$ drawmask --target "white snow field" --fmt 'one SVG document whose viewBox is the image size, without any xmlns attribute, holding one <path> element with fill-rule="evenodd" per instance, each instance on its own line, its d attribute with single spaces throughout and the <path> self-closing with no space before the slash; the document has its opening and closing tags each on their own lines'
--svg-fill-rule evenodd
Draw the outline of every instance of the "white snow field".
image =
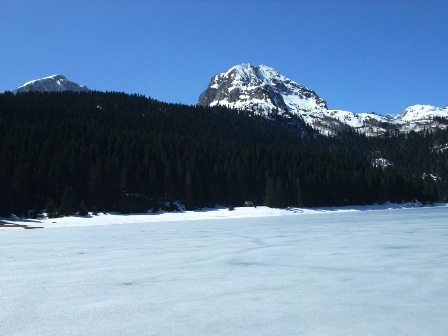
<svg viewBox="0 0 448 336">
<path fill-rule="evenodd" d="M 255 214 L 258 209 L 263 217 L 237 218 L 240 208 L 226 214 L 236 218 L 212 219 L 209 211 L 203 213 L 204 219 L 156 222 L 149 216 L 153 222 L 105 225 L 61 227 L 65 223 L 50 223 L 60 227 L 30 230 L 6 229 L 0 230 L 0 335 L 195 335 L 313 335 L 376 335 L 421 335 L 441 336 L 448 335 L 448 207 L 363 211 L 287 212 L 283 210 L 276 213 L 263 208 L 250 210 Z M 99 216 L 105 224 L 114 216 Z M 128 216 L 129 223 L 140 217 Z M 89 221 L 94 224 L 95 218 L 77 220 Z"/>
</svg>

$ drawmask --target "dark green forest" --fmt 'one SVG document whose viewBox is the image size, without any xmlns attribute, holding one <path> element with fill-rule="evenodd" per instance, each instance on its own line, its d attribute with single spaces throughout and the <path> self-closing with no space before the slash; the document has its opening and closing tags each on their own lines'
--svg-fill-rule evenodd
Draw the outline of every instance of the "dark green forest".
<svg viewBox="0 0 448 336">
<path fill-rule="evenodd" d="M 7 92 L 0 94 L 0 216 L 36 216 L 45 211 L 51 216 L 64 216 L 78 213 L 116 211 L 123 213 L 154 211 L 161 209 L 175 210 L 174 202 L 182 202 L 188 210 L 217 205 L 240 206 L 247 200 L 273 207 L 300 206 L 308 207 L 365 204 L 419 200 L 423 202 L 446 201 L 448 192 L 446 188 L 448 158 L 446 152 L 437 149 L 448 143 L 447 132 L 443 130 L 430 133 L 414 133 L 371 138 L 347 130 L 336 137 L 327 137 L 319 135 L 298 120 L 294 123 L 269 120 L 240 111 L 230 110 L 223 107 L 204 107 L 165 103 L 135 94 L 93 92 L 25 93 L 14 94 Z M 372 166 L 373 159 L 381 157 L 386 158 L 395 165 L 384 168 Z M 428 174 L 438 175 L 435 179 Z"/>
</svg>

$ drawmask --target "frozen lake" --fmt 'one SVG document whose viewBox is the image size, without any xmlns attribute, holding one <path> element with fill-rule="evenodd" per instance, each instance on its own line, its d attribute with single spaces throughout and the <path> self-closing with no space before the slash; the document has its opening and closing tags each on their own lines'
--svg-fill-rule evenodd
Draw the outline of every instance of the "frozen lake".
<svg viewBox="0 0 448 336">
<path fill-rule="evenodd" d="M 424 335 L 439 336 L 448 335 L 448 207 L 411 209 L 300 214 L 288 216 L 113 225 L 0 231 L 0 335 L 250 335 L 376 335 Z"/>
</svg>

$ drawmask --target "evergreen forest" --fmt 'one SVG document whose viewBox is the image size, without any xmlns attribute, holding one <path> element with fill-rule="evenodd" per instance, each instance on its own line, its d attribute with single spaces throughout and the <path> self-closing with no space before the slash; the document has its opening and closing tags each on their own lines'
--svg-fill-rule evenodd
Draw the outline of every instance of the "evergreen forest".
<svg viewBox="0 0 448 336">
<path fill-rule="evenodd" d="M 301 206 L 306 207 L 350 205 L 408 201 L 434 202 L 447 200 L 447 182 L 448 151 L 443 150 L 448 145 L 447 130 L 404 134 L 387 134 L 382 137 L 370 138 L 348 130 L 335 137 L 321 136 L 298 120 L 294 123 L 280 120 L 270 120 L 252 115 L 248 112 L 232 110 L 222 107 L 204 107 L 165 103 L 140 95 L 111 92 L 107 93 L 91 91 L 82 93 L 69 92 L 49 93 L 30 92 L 14 94 L 7 92 L 0 94 L 0 216 L 35 217 L 45 212 L 51 217 L 113 211 L 129 213 L 176 209 L 180 201 L 188 210 L 217 205 L 240 206 L 247 200 L 273 207 Z M 375 166 L 372 162 L 383 157 L 393 164 L 386 166 Z"/>
</svg>

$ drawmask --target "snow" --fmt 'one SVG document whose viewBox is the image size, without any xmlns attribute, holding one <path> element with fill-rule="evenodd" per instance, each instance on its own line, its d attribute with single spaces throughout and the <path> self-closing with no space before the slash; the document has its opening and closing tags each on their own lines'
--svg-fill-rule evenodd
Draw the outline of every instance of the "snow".
<svg viewBox="0 0 448 336">
<path fill-rule="evenodd" d="M 379 168 L 377 167 L 385 168 L 389 166 L 393 166 L 394 164 L 385 158 L 375 158 L 373 161 L 373 166 Z"/>
<path fill-rule="evenodd" d="M 400 117 L 401 120 L 409 122 L 416 120 L 432 119 L 435 117 L 440 117 L 447 118 L 448 116 L 447 110 L 442 108 L 429 105 L 424 105 L 418 104 L 409 107 L 404 110 Z"/>
<path fill-rule="evenodd" d="M 314 96 L 309 98 L 303 97 L 303 90 L 308 91 L 309 89 L 298 84 L 283 76 L 274 69 L 264 65 L 254 66 L 250 64 L 242 64 L 233 67 L 224 73 L 217 74 L 211 81 L 210 88 L 218 89 L 221 82 L 229 82 L 230 84 L 226 89 L 226 96 L 231 98 L 232 94 L 236 89 L 239 95 L 237 102 L 230 98 L 226 98 L 214 101 L 209 104 L 211 106 L 221 105 L 236 109 L 247 110 L 252 110 L 255 105 L 258 111 L 266 115 L 271 111 L 275 110 L 279 107 L 266 96 L 262 98 L 254 98 L 256 91 L 266 85 L 271 87 L 280 94 L 289 111 L 282 112 L 291 112 L 300 115 L 299 111 L 312 110 L 322 110 L 321 103 L 317 101 L 318 97 Z M 281 88 L 275 88 L 282 82 Z"/>
<path fill-rule="evenodd" d="M 34 83 L 43 81 L 48 80 L 57 80 L 57 78 L 60 78 L 66 80 L 66 79 L 64 76 L 56 74 L 57 75 L 53 75 L 38 79 L 30 81 L 27 82 L 17 88 L 17 89 L 30 85 L 34 84 Z"/>
<path fill-rule="evenodd" d="M 417 132 L 430 129 L 445 128 L 445 125 L 433 120 L 436 117 L 448 118 L 448 107 L 442 108 L 429 105 L 413 105 L 404 110 L 402 114 L 381 116 L 374 113 L 355 113 L 348 111 L 327 109 L 325 102 L 318 97 L 314 92 L 309 96 L 310 90 L 285 77 L 276 70 L 264 65 L 254 66 L 250 64 L 241 64 L 233 67 L 228 70 L 213 77 L 211 88 L 218 90 L 221 84 L 226 82 L 231 83 L 224 95 L 229 97 L 232 90 L 237 89 L 240 94 L 239 99 L 235 101 L 233 97 L 213 101 L 210 106 L 220 105 L 243 110 L 252 110 L 255 105 L 257 113 L 268 117 L 270 112 L 279 107 L 275 102 L 271 102 L 266 96 L 260 99 L 252 98 L 257 95 L 252 94 L 262 87 L 269 86 L 281 96 L 286 106 L 287 111 L 282 111 L 286 114 L 290 113 L 299 116 L 310 126 L 325 135 L 336 135 L 339 129 L 349 126 L 358 132 L 367 136 L 378 136 L 392 130 L 407 133 L 413 131 Z M 285 106 L 279 106 L 284 110 Z"/>
<path fill-rule="evenodd" d="M 236 207 L 234 211 L 230 211 L 225 207 L 210 208 L 194 211 L 172 212 L 164 212 L 139 214 L 125 215 L 110 213 L 102 213 L 94 216 L 91 214 L 87 217 L 83 217 L 75 216 L 59 218 L 49 218 L 38 220 L 21 220 L 17 217 L 11 218 L 7 221 L 19 224 L 37 225 L 47 228 L 69 227 L 76 226 L 90 226 L 120 224 L 151 223 L 181 221 L 227 219 L 278 216 L 284 216 L 295 215 L 299 213 L 313 213 L 317 211 L 329 211 L 321 209 L 317 210 L 296 208 L 280 209 L 271 208 L 264 206 L 255 207 Z"/>
<path fill-rule="evenodd" d="M 302 98 L 299 96 L 295 94 L 291 94 L 287 95 L 283 95 L 283 98 L 285 103 L 292 111 L 296 111 L 298 109 L 315 109 L 317 110 L 321 109 L 316 102 L 316 100 L 312 99 Z"/>
<path fill-rule="evenodd" d="M 218 209 L 172 214 L 119 216 L 115 215 L 60 219 L 40 222 L 48 228 L 37 230 L 0 230 L 0 297 L 0 335 L 312 335 L 446 335 L 448 331 L 448 299 L 447 206 L 428 208 L 400 209 L 396 206 L 387 204 L 372 210 L 368 207 L 337 209 L 301 209 L 237 208 L 233 211 Z"/>
<path fill-rule="evenodd" d="M 62 75 L 52 75 L 39 79 L 30 81 L 18 87 L 12 91 L 13 93 L 22 92 L 34 91 L 47 92 L 58 92 L 70 90 L 73 91 L 88 91 L 88 88 L 83 85 L 78 84 L 70 81 Z"/>
</svg>

